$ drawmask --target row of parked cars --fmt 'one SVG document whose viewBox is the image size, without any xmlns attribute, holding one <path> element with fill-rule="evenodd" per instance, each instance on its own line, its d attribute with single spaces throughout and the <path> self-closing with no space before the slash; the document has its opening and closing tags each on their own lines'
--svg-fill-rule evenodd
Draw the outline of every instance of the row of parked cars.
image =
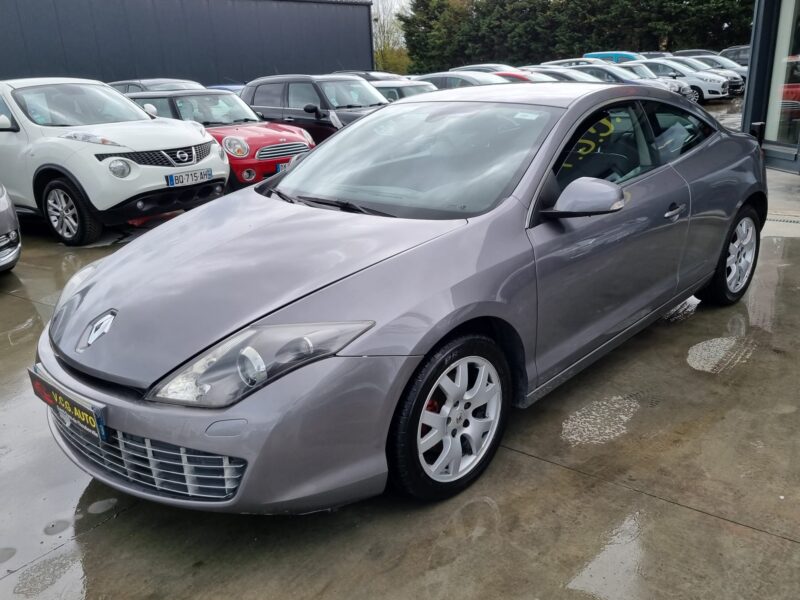
<svg viewBox="0 0 800 600">
<path fill-rule="evenodd" d="M 188 210 L 238 188 L 269 178 L 344 126 L 389 102 L 439 89 L 526 82 L 601 82 L 632 83 L 668 89 L 696 103 L 743 93 L 748 69 L 709 51 L 696 50 L 664 56 L 617 51 L 590 53 L 582 57 L 516 67 L 504 64 L 468 65 L 448 71 L 408 77 L 373 71 L 344 71 L 326 75 L 283 75 L 260 78 L 247 83 L 206 87 L 194 81 L 171 79 L 143 79 L 116 81 L 107 85 L 91 80 L 45 78 L 0 82 L 0 184 L 0 212 L 13 214 L 0 219 L 0 270 L 11 268 L 20 255 L 20 234 L 14 211 L 43 215 L 55 235 L 66 245 L 85 245 L 97 240 L 105 227 L 178 210 Z"/>
</svg>

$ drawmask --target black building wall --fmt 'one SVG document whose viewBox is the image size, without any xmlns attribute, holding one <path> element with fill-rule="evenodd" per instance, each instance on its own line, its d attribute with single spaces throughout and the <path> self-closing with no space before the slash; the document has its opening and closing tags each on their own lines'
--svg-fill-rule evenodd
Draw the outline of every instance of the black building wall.
<svg viewBox="0 0 800 600">
<path fill-rule="evenodd" d="M 205 84 L 243 82 L 264 75 L 287 73 L 324 73 L 341 69 L 368 69 L 372 67 L 371 17 L 369 0 L 174 0 L 0 0 L 0 79 L 37 76 L 74 76 L 110 81 L 129 78 L 172 77 L 192 79 Z"/>
</svg>

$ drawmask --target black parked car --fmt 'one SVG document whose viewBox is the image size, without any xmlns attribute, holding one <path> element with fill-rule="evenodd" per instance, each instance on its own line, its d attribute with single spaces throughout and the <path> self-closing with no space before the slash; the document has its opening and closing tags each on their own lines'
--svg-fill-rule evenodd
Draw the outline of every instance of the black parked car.
<svg viewBox="0 0 800 600">
<path fill-rule="evenodd" d="M 134 93 L 146 91 L 162 91 L 185 90 L 206 89 L 203 85 L 194 81 L 178 79 L 159 78 L 157 79 L 146 79 L 126 80 L 111 82 L 107 84 L 123 93 Z"/>
<path fill-rule="evenodd" d="M 749 64 L 751 49 L 750 45 L 741 45 L 737 46 L 733 46 L 725 49 L 720 52 L 720 56 L 727 58 L 734 61 L 743 66 L 749 66 Z"/>
<path fill-rule="evenodd" d="M 377 90 L 361 77 L 350 75 L 280 75 L 260 78 L 249 82 L 240 93 L 242 99 L 269 121 L 280 122 L 300 127 L 308 131 L 318 144 L 342 127 L 369 113 L 388 102 Z"/>
</svg>

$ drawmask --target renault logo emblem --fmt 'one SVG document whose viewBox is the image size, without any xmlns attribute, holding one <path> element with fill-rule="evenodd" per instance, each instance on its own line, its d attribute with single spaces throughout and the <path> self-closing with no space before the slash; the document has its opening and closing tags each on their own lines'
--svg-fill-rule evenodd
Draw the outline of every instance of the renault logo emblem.
<svg viewBox="0 0 800 600">
<path fill-rule="evenodd" d="M 79 343 L 77 350 L 82 351 L 89 347 L 109 331 L 116 316 L 117 312 L 113 310 L 103 315 L 90 324 L 82 337 L 81 343 Z"/>
<path fill-rule="evenodd" d="M 189 161 L 189 155 L 186 151 L 182 150 L 179 150 L 176 154 L 176 158 L 177 158 L 179 162 L 184 162 L 184 163 Z"/>
</svg>

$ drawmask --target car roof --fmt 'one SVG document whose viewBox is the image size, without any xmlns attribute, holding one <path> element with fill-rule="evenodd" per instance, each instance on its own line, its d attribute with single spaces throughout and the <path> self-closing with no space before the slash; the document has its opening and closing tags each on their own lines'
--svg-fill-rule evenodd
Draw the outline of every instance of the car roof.
<svg viewBox="0 0 800 600">
<path fill-rule="evenodd" d="M 137 83 L 146 85 L 155 84 L 159 84 L 176 82 L 187 83 L 199 83 L 192 80 L 173 78 L 146 78 L 144 79 L 129 79 L 110 82 L 109 85 L 129 83 Z"/>
<path fill-rule="evenodd" d="M 248 82 L 247 87 L 264 83 L 296 80 L 305 81 L 358 81 L 365 82 L 363 78 L 355 75 L 337 74 L 311 75 L 305 74 L 285 74 L 281 75 L 265 76 Z"/>
<path fill-rule="evenodd" d="M 132 99 L 139 98 L 151 98 L 174 97 L 197 96 L 220 95 L 228 95 L 239 96 L 230 90 L 218 89 L 204 89 L 200 90 L 182 90 L 148 91 L 125 94 Z"/>
<path fill-rule="evenodd" d="M 24 78 L 1 81 L 12 88 L 17 89 L 45 85 L 68 84 L 73 84 L 77 83 L 84 84 L 97 84 L 106 85 L 102 82 L 97 80 L 74 78 L 45 77 L 39 78 Z"/>
<path fill-rule="evenodd" d="M 500 86 L 488 85 L 442 90 L 428 93 L 423 96 L 416 96 L 398 101 L 405 103 L 414 102 L 441 101 L 488 102 L 538 105 L 562 108 L 567 108 L 579 99 L 593 95 L 601 95 L 617 96 L 621 99 L 638 94 L 663 91 L 665 99 L 672 98 L 672 92 L 638 85 L 575 82 L 565 85 L 561 82 L 544 82 L 533 85 L 526 83 L 512 83 Z"/>
<path fill-rule="evenodd" d="M 400 79 L 396 80 L 381 80 L 371 81 L 370 84 L 374 87 L 379 88 L 383 87 L 387 88 L 404 87 L 423 85 L 432 85 L 431 83 L 423 80 L 415 80 Z"/>
</svg>

